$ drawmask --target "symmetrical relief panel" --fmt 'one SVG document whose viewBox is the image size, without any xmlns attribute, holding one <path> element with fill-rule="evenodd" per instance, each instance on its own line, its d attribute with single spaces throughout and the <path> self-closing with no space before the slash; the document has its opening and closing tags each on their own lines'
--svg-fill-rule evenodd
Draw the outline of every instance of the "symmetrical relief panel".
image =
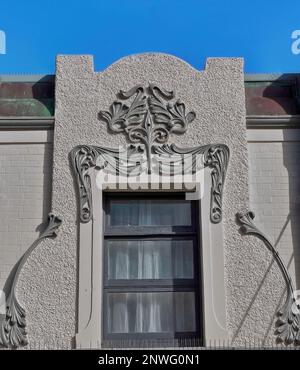
<svg viewBox="0 0 300 370">
<path fill-rule="evenodd" d="M 182 134 L 188 129 L 188 125 L 197 117 L 193 111 L 186 113 L 185 104 L 178 99 L 174 103 L 170 102 L 175 96 L 174 92 L 162 89 L 150 83 L 146 88 L 140 85 L 134 87 L 127 92 L 119 91 L 119 100 L 113 102 L 108 111 L 100 111 L 99 116 L 107 122 L 109 131 L 117 133 L 124 133 L 131 144 L 127 148 L 115 149 L 84 145 L 75 147 L 71 153 L 71 159 L 78 185 L 80 202 L 80 219 L 82 223 L 90 222 L 92 215 L 91 186 L 89 175 L 89 168 L 112 170 L 116 175 L 135 176 L 145 173 L 150 174 L 154 172 L 160 175 L 188 175 L 195 172 L 201 168 L 210 167 L 212 180 L 210 218 L 212 223 L 219 223 L 222 219 L 222 198 L 226 172 L 229 160 L 229 148 L 223 144 L 212 144 L 190 148 L 180 148 L 174 144 L 167 143 L 171 133 L 176 134 Z M 127 106 L 123 101 L 134 97 Z"/>
</svg>

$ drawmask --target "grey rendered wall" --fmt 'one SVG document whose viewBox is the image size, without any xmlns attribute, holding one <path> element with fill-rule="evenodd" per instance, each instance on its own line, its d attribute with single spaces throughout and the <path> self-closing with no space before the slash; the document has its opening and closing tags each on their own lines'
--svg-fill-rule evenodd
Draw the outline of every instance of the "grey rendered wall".
<svg viewBox="0 0 300 370">
<path fill-rule="evenodd" d="M 256 215 L 257 224 L 270 238 L 276 247 L 287 266 L 297 290 L 300 288 L 300 215 L 299 208 L 300 194 L 299 190 L 300 180 L 299 166 L 300 152 L 300 142 L 295 140 L 299 139 L 299 133 L 295 134 L 286 138 L 282 134 L 282 139 L 277 141 L 268 140 L 256 142 L 251 140 L 248 145 L 249 151 L 250 177 L 250 200 L 251 208 L 255 211 Z M 290 130 L 281 130 L 287 134 Z"/>
<path fill-rule="evenodd" d="M 284 282 L 278 267 L 274 264 L 269 268 L 271 257 L 262 242 L 253 237 L 240 235 L 235 219 L 235 213 L 249 209 L 248 167 L 245 114 L 243 63 L 242 59 L 208 59 L 204 71 L 198 71 L 177 58 L 162 54 L 143 54 L 124 58 L 101 73 L 94 73 L 92 56 L 60 56 L 57 60 L 56 83 L 56 116 L 54 146 L 53 196 L 52 211 L 62 217 L 63 221 L 59 235 L 55 240 L 43 241 L 34 251 L 23 268 L 17 289 L 19 299 L 26 309 L 29 341 L 48 343 L 49 348 L 55 346 L 53 340 L 62 341 L 71 348 L 76 330 L 77 284 L 77 239 L 78 223 L 75 191 L 68 158 L 70 150 L 76 145 L 84 144 L 114 147 L 125 143 L 124 135 L 112 135 L 108 133 L 106 125 L 97 119 L 99 110 L 107 110 L 120 89 L 127 90 L 137 84 L 148 85 L 148 81 L 157 83 L 162 88 L 175 90 L 176 96 L 184 101 L 188 110 L 194 110 L 197 116 L 184 136 L 171 137 L 171 142 L 175 142 L 184 147 L 213 143 L 223 143 L 229 145 L 231 156 L 225 187 L 224 208 L 224 217 L 227 312 L 227 323 L 232 344 L 241 345 L 262 341 L 266 344 L 274 344 L 274 314 L 280 300 L 284 295 Z"/>
<path fill-rule="evenodd" d="M 2 131 L 0 134 L 0 171 L 1 175 L 0 186 L 0 212 L 1 216 L 0 229 L 0 289 L 3 290 L 15 265 L 23 254 L 38 236 L 40 231 L 39 225 L 47 220 L 47 215 L 50 210 L 52 174 L 52 142 L 31 142 L 30 136 L 24 137 L 20 143 L 16 142 L 16 138 L 20 133 L 13 132 L 11 136 L 11 140 L 7 140 L 7 132 Z"/>
</svg>

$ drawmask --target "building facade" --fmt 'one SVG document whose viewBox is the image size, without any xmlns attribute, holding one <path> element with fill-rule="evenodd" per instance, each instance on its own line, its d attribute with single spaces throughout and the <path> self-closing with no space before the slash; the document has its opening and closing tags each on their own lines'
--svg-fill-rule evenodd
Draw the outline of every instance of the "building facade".
<svg viewBox="0 0 300 370">
<path fill-rule="evenodd" d="M 277 75 L 243 75 L 243 60 L 232 58 L 208 58 L 204 70 L 198 71 L 183 61 L 170 55 L 151 53 L 123 58 L 102 72 L 94 72 L 92 56 L 58 56 L 55 76 L 0 76 L 0 111 L 1 227 L 0 262 L 1 316 L 0 343 L 5 348 L 110 348 L 123 346 L 204 347 L 216 346 L 243 347 L 297 346 L 300 340 L 297 296 L 300 256 L 298 249 L 299 191 L 298 158 L 300 154 L 299 110 L 299 78 L 297 74 Z"/>
</svg>

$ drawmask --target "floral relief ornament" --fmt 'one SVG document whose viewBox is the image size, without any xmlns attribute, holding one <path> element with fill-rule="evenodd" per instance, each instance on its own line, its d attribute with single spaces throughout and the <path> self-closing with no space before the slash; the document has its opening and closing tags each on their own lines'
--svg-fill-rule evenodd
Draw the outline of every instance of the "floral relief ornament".
<svg viewBox="0 0 300 370">
<path fill-rule="evenodd" d="M 146 89 L 141 85 L 136 86 L 127 91 L 120 91 L 118 95 L 119 100 L 113 102 L 108 111 L 100 111 L 99 116 L 107 122 L 110 130 L 116 133 L 125 133 L 128 139 L 131 143 L 144 145 L 147 157 L 149 174 L 151 171 L 151 159 L 152 149 L 156 143 L 163 144 L 167 142 L 171 133 L 177 134 L 181 134 L 185 133 L 190 123 L 195 119 L 196 115 L 194 111 L 186 112 L 185 104 L 178 99 L 173 104 L 171 101 L 175 96 L 174 92 L 163 89 L 154 84 L 150 83 Z M 130 105 L 126 105 L 123 101 L 127 101 L 134 96 Z"/>
<path fill-rule="evenodd" d="M 160 175 L 162 169 L 172 168 L 173 175 L 182 169 L 183 160 L 188 156 L 191 160 L 188 170 L 194 173 L 198 170 L 197 158 L 202 157 L 202 168 L 207 167 L 211 168 L 211 196 L 210 219 L 212 223 L 219 223 L 222 219 L 222 202 L 226 173 L 229 161 L 229 148 L 224 144 L 215 144 L 186 148 L 180 148 L 173 144 L 168 144 L 170 133 L 181 134 L 186 132 L 190 123 L 195 119 L 196 115 L 194 111 L 186 112 L 185 104 L 180 100 L 173 101 L 175 96 L 174 92 L 163 89 L 150 82 L 147 88 L 139 84 L 127 91 L 120 91 L 117 95 L 119 99 L 112 103 L 109 109 L 100 111 L 99 118 L 107 122 L 108 127 L 111 132 L 125 134 L 130 143 L 124 150 L 88 145 L 79 145 L 73 148 L 70 154 L 71 165 L 73 169 L 78 189 L 80 222 L 89 223 L 93 218 L 90 170 L 92 168 L 99 170 L 105 169 L 114 173 L 129 176 L 135 176 L 144 170 L 144 163 L 149 174 L 158 166 Z M 155 161 L 155 166 L 151 166 L 152 156 Z"/>
</svg>

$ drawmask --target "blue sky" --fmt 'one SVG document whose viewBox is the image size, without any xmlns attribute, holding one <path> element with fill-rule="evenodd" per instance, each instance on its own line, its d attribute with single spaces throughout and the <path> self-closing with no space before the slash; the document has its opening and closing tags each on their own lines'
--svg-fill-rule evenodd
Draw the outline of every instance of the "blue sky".
<svg viewBox="0 0 300 370">
<path fill-rule="evenodd" d="M 93 54 L 95 59 L 95 70 L 100 71 L 118 59 L 129 54 L 151 51 L 157 51 L 173 54 L 185 60 L 198 69 L 203 69 L 206 57 L 236 56 L 245 58 L 245 72 L 250 73 L 267 73 L 300 72 L 300 53 L 296 55 L 291 52 L 292 39 L 291 35 L 294 30 L 300 30 L 300 0 L 294 0 L 168 0 L 60 0 L 14 0 L 8 1 L 2 0 L 0 6 L 0 30 L 4 30 L 6 37 L 6 54 L 0 54 L 0 74 L 11 73 L 55 73 L 55 55 L 60 54 Z"/>
</svg>

